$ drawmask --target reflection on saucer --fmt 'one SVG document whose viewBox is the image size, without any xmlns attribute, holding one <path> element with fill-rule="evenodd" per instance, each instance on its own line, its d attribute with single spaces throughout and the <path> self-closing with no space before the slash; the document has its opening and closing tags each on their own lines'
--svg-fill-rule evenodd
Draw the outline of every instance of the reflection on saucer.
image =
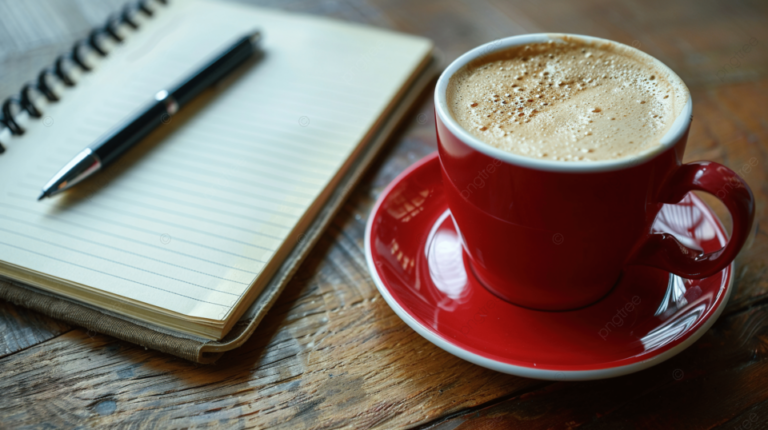
<svg viewBox="0 0 768 430">
<path fill-rule="evenodd" d="M 467 287 L 467 274 L 464 266 L 462 246 L 458 236 L 454 231 L 438 229 L 450 215 L 450 211 L 446 211 L 437 221 L 434 225 L 427 240 L 425 251 L 428 261 L 430 276 L 436 288 L 450 298 L 455 300 L 460 298 Z"/>
<path fill-rule="evenodd" d="M 394 218 L 406 223 L 423 211 L 422 205 L 429 194 L 429 190 L 425 189 L 414 192 L 408 189 L 397 189 L 392 196 L 392 203 L 388 207 L 389 214 Z"/>
<path fill-rule="evenodd" d="M 677 339 L 679 337 L 687 333 L 690 328 L 701 318 L 707 308 L 707 304 L 701 302 L 701 304 L 676 315 L 651 331 L 641 338 L 641 341 L 647 350 L 654 350 Z"/>
<path fill-rule="evenodd" d="M 659 307 L 653 316 L 660 316 L 669 310 L 673 311 L 686 305 L 687 301 L 684 296 L 686 290 L 685 281 L 680 277 L 670 273 L 668 287 L 664 297 Z"/>
</svg>

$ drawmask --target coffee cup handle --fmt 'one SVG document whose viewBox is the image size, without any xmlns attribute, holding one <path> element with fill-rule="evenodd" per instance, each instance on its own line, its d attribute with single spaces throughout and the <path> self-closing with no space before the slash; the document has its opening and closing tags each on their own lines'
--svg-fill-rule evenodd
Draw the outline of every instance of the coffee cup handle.
<svg viewBox="0 0 768 430">
<path fill-rule="evenodd" d="M 730 212 L 733 223 L 733 233 L 724 248 L 714 252 L 706 253 L 686 247 L 677 240 L 673 235 L 665 233 L 656 233 L 647 235 L 630 260 L 628 265 L 641 265 L 659 268 L 688 279 L 701 279 L 718 273 L 732 262 L 748 238 L 754 218 L 755 206 L 752 191 L 742 178 L 730 169 L 715 162 L 700 161 L 683 165 L 663 184 L 658 200 L 661 203 L 675 204 L 681 201 L 689 191 L 699 190 L 712 194 L 722 201 Z"/>
</svg>

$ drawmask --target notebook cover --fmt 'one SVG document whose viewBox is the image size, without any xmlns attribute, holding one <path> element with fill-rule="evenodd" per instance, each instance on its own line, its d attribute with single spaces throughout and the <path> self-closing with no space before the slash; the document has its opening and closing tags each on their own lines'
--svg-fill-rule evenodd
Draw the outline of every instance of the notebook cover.
<svg viewBox="0 0 768 430">
<path fill-rule="evenodd" d="M 433 56 L 417 75 L 411 81 L 398 102 L 387 115 L 387 119 L 371 139 L 365 143 L 359 154 L 310 226 L 270 280 L 265 288 L 227 335 L 218 342 L 170 330 L 108 311 L 5 278 L 0 278 L 0 299 L 13 303 L 88 330 L 108 335 L 151 349 L 171 354 L 178 357 L 201 364 L 213 363 L 225 352 L 241 346 L 254 332 L 256 328 L 292 277 L 373 160 L 427 86 L 437 76 L 438 62 Z"/>
</svg>

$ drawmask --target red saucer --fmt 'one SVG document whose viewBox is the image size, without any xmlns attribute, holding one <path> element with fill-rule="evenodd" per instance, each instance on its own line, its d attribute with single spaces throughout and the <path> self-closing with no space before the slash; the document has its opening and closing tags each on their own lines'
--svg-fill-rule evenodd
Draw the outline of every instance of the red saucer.
<svg viewBox="0 0 768 430">
<path fill-rule="evenodd" d="M 724 308 L 732 289 L 732 265 L 716 275 L 702 280 L 687 280 L 656 269 L 641 267 L 629 268 L 608 296 L 588 307 L 567 312 L 548 312 L 526 309 L 505 302 L 490 293 L 475 280 L 468 266 L 444 197 L 438 156 L 434 154 L 413 165 L 394 180 L 381 195 L 370 216 L 366 230 L 365 247 L 369 269 L 380 292 L 393 310 L 414 330 L 444 350 L 473 363 L 498 371 L 533 378 L 559 380 L 581 380 L 607 378 L 639 371 L 672 357 L 696 341 L 712 325 Z M 654 224 L 654 229 L 674 234 L 683 244 L 709 252 L 719 249 L 727 242 L 725 231 L 710 208 L 694 195 L 690 194 L 677 205 L 665 205 Z"/>
</svg>

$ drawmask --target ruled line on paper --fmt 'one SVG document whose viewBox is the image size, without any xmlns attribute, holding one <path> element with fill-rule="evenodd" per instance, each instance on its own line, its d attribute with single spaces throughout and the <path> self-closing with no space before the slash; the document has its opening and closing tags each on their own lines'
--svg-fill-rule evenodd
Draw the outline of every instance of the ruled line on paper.
<svg viewBox="0 0 768 430">
<path fill-rule="evenodd" d="M 276 250 L 250 242 L 224 236 L 189 226 L 182 226 L 175 224 L 156 218 L 149 217 L 134 213 L 127 214 L 125 211 L 96 203 L 92 203 L 92 206 L 132 218 L 136 218 L 151 222 L 158 224 L 162 224 L 177 230 L 182 230 L 212 237 L 219 239 L 223 241 L 230 242 L 260 250 L 264 254 L 271 255 Z M 178 234 L 176 239 L 190 244 L 221 252 L 225 251 L 215 247 L 191 240 L 181 238 Z M 105 222 L 110 222 L 123 227 L 130 228 L 130 225 L 123 222 L 116 222 L 91 215 L 82 215 Z M 245 258 L 247 257 L 259 263 L 266 263 L 266 261 L 261 259 L 239 254 L 233 254 Z M 259 235 L 260 232 L 239 228 L 247 233 L 252 234 Z M 78 214 L 85 214 L 81 209 L 71 209 L 70 212 Z M 238 229 L 238 227 L 232 227 L 226 226 L 233 229 Z M 164 233 L 155 232 L 155 234 L 168 234 Z"/>
<path fill-rule="evenodd" d="M 368 86 L 361 87 L 367 91 L 358 91 L 350 92 L 348 88 L 344 88 L 337 85 L 325 85 L 329 81 L 321 81 L 297 76 L 291 87 L 290 94 L 300 98 L 309 95 L 309 97 L 317 97 L 319 101 L 324 101 L 329 98 L 338 97 L 342 97 L 346 99 L 356 99 L 357 101 L 380 102 L 379 93 Z M 243 90 L 250 90 L 267 91 L 268 93 L 283 92 L 285 88 L 280 88 L 286 80 L 286 76 L 275 77 L 265 76 L 258 76 L 253 79 L 244 80 L 237 86 Z"/>
<path fill-rule="evenodd" d="M 303 152 L 305 151 L 315 153 L 325 158 L 318 160 L 320 162 L 327 162 L 336 158 L 332 156 L 333 151 L 322 146 L 322 143 L 313 141 L 308 143 L 306 140 L 292 140 L 282 139 L 274 135 L 264 135 L 230 128 L 226 134 L 222 134 L 223 129 L 218 129 L 215 127 L 205 130 L 196 130 L 195 135 L 191 140 L 189 135 L 180 134 L 178 138 L 200 143 L 213 141 L 220 141 L 229 145 L 234 145 L 238 148 L 260 150 L 263 146 L 272 145 L 277 145 Z M 200 136 L 200 140 L 195 139 L 196 136 Z M 243 142 L 248 142 L 248 144 L 243 144 Z"/>
<path fill-rule="evenodd" d="M 69 234 L 63 231 L 45 227 L 40 225 L 9 217 L 0 214 L 0 218 L 10 221 L 28 226 L 36 229 L 45 231 L 55 235 L 67 237 L 73 240 L 89 243 L 93 245 L 111 249 L 115 251 L 160 263 L 204 275 L 214 278 L 246 285 L 251 282 L 243 282 L 227 278 L 192 268 L 172 263 L 164 260 L 152 259 L 143 254 L 112 246 L 102 242 L 87 239 L 81 235 L 81 236 Z M 257 272 L 250 272 L 242 271 L 253 275 Z M 233 267 L 231 269 L 242 270 Z M 136 242 L 145 245 L 144 243 Z"/>
<path fill-rule="evenodd" d="M 257 196 L 251 197 L 245 192 L 238 190 L 225 190 L 218 189 L 219 196 L 204 192 L 190 193 L 190 189 L 183 187 L 191 184 L 187 181 L 182 181 L 178 179 L 171 179 L 185 186 L 172 185 L 175 182 L 166 182 L 159 188 L 157 182 L 152 181 L 152 177 L 147 178 L 145 174 L 139 178 L 131 178 L 130 184 L 120 183 L 114 186 L 115 189 L 124 191 L 128 194 L 152 195 L 156 197 L 166 198 L 160 194 L 149 192 L 153 190 L 162 190 L 175 191 L 177 195 L 187 195 L 200 198 L 210 202 L 226 203 L 239 208 L 257 211 L 272 216 L 278 216 L 288 221 L 291 226 L 301 214 L 299 210 L 304 206 L 285 201 L 267 199 Z M 18 182 L 22 189 L 36 192 L 40 189 L 37 184 L 42 183 L 42 175 L 35 175 Z M 98 192 L 98 187 L 81 186 L 79 190 L 94 192 Z M 215 188 L 203 183 L 191 183 L 198 188 Z M 143 186 L 137 190 L 129 185 L 136 185 Z M 230 195 L 233 197 L 229 198 L 220 195 Z M 292 209 L 282 206 L 294 206 Z M 274 226 L 281 227 L 279 224 Z"/>
<path fill-rule="evenodd" d="M 225 139 L 221 139 L 227 141 L 227 146 L 216 146 L 210 144 L 210 140 L 200 139 L 184 138 L 185 144 L 188 148 L 203 151 L 210 151 L 215 148 L 219 153 L 240 157 L 248 157 L 253 160 L 264 161 L 264 152 L 272 154 L 270 160 L 279 158 L 291 157 L 287 163 L 294 168 L 299 168 L 299 166 L 309 166 L 326 171 L 335 167 L 334 163 L 330 160 L 317 157 L 312 157 L 304 155 L 304 151 L 311 151 L 312 147 L 305 147 L 285 145 L 276 148 L 274 145 L 265 145 L 263 141 L 253 141 L 246 145 L 238 145 L 231 141 Z M 290 151 L 291 147 L 297 148 Z"/>
<path fill-rule="evenodd" d="M 297 107 L 289 109 L 282 109 L 278 108 L 266 110 L 263 106 L 256 108 L 245 105 L 239 109 L 248 112 L 247 116 L 233 117 L 222 112 L 218 115 L 205 119 L 216 123 L 211 127 L 205 127 L 206 131 L 236 130 L 246 132 L 249 137 L 266 138 L 275 135 L 287 137 L 299 137 L 311 143 L 328 145 L 330 149 L 347 147 L 351 142 L 355 142 L 361 131 L 365 131 L 367 123 L 371 118 L 360 119 L 323 109 L 304 107 Z M 310 124 L 305 124 L 298 121 L 302 116 L 311 119 Z M 301 143 L 296 141 L 290 142 Z"/>
<path fill-rule="evenodd" d="M 307 110 L 299 108 L 293 110 L 295 116 L 289 120 L 285 120 L 286 117 L 271 118 L 258 121 L 256 126 L 253 125 L 253 118 L 242 118 L 242 119 L 224 116 L 217 118 L 210 128 L 224 128 L 231 130 L 231 126 L 225 128 L 224 123 L 239 126 L 236 130 L 252 130 L 256 132 L 266 132 L 308 140 L 317 144 L 322 144 L 339 148 L 349 148 L 350 140 L 339 144 L 338 138 L 357 138 L 362 127 L 350 127 L 349 123 L 344 129 L 340 127 L 328 128 L 315 125 L 311 127 L 301 127 L 298 118 L 302 115 L 307 116 Z M 356 124 L 361 121 L 352 119 L 350 122 Z M 333 113 L 323 113 L 323 117 L 328 116 Z M 250 127 L 242 127 L 250 123 Z"/>
<path fill-rule="evenodd" d="M 170 202 L 184 207 L 201 209 L 210 213 L 229 216 L 242 219 L 251 222 L 256 222 L 263 226 L 267 226 L 274 227 L 278 229 L 289 229 L 296 221 L 297 217 L 279 213 L 273 213 L 270 217 L 273 221 L 267 220 L 262 217 L 251 216 L 233 212 L 230 210 L 221 209 L 200 203 L 195 203 L 153 192 L 151 188 L 147 189 L 141 189 L 127 185 L 121 184 L 117 189 L 122 192 L 106 195 L 105 198 L 113 199 L 133 205 L 141 206 L 162 212 L 175 213 L 181 216 L 187 216 L 186 213 L 171 210 L 165 206 L 154 205 L 147 201 L 133 200 L 129 200 L 130 196 L 148 197 L 153 199 L 162 201 L 166 203 Z M 240 209 L 253 209 L 248 205 L 242 205 L 242 203 L 238 203 L 231 206 Z M 175 193 L 180 197 L 200 197 L 200 194 L 193 194 Z M 280 238 L 257 232 L 251 231 L 256 234 L 259 234 L 265 237 L 276 239 Z M 283 218 L 284 223 L 278 223 L 275 219 L 275 215 Z M 95 191 L 95 188 L 82 188 L 88 191 Z M 219 223 L 219 220 L 208 220 L 214 223 Z M 269 212 L 267 209 L 262 212 Z"/>
<path fill-rule="evenodd" d="M 228 126 L 219 122 L 210 124 L 205 131 L 209 135 L 213 133 L 212 139 L 218 140 L 217 136 L 223 136 L 228 137 L 227 141 L 234 139 L 251 143 L 260 141 L 312 150 L 329 159 L 335 159 L 334 154 L 340 151 L 348 150 L 352 145 L 349 138 L 341 139 L 334 137 L 322 136 L 310 125 L 303 132 L 294 130 L 289 132 L 289 128 L 245 127 Z M 311 122 L 312 118 L 303 114 L 295 116 L 295 123 L 291 128 L 299 129 L 303 128 L 299 119 L 303 116 Z M 189 136 L 181 134 L 177 138 L 182 139 Z M 258 120 L 263 123 L 269 120 Z M 340 145 L 339 141 L 346 142 Z M 359 138 L 360 136 L 353 136 L 349 136 Z"/>
<path fill-rule="evenodd" d="M 274 190 L 280 191 L 282 196 L 287 197 L 298 197 L 305 198 L 313 196 L 312 189 L 308 188 L 307 184 L 300 184 L 283 186 L 285 183 L 267 175 L 244 175 L 219 173 L 215 170 L 205 168 L 182 160 L 178 160 L 172 157 L 167 157 L 167 163 L 157 165 L 169 170 L 189 172 L 199 176 L 208 176 L 214 178 L 227 178 L 232 182 L 241 186 L 248 184 L 252 186 L 256 184 L 269 187 Z M 36 180 L 43 177 L 50 177 L 49 169 L 41 168 L 34 172 Z M 129 177 L 126 175 L 141 175 L 142 172 L 137 169 L 129 172 L 123 177 Z M 199 163 L 205 165 L 204 161 Z M 190 172 L 190 168 L 195 170 Z"/>
<path fill-rule="evenodd" d="M 172 149 L 172 153 L 176 158 L 180 155 L 197 159 L 205 157 L 211 160 L 217 160 L 218 165 L 222 167 L 234 167 L 238 165 L 226 161 L 234 161 L 238 163 L 244 163 L 245 171 L 250 171 L 256 163 L 270 165 L 270 169 L 262 169 L 263 172 L 269 174 L 275 178 L 283 180 L 286 177 L 290 179 L 299 174 L 306 176 L 313 183 L 326 180 L 329 172 L 332 169 L 326 168 L 316 168 L 310 163 L 299 165 L 294 160 L 287 160 L 283 157 L 277 157 L 270 154 L 242 154 L 236 157 L 233 157 L 218 150 L 213 151 L 209 149 L 204 150 L 200 150 L 190 145 L 179 146 Z"/>
<path fill-rule="evenodd" d="M 138 231 L 158 237 L 166 233 L 161 231 L 145 229 L 134 226 L 128 224 L 118 223 L 111 220 L 91 215 L 77 209 L 69 209 L 69 212 L 104 223 L 110 224 L 131 230 Z M 191 244 L 192 245 L 241 258 L 264 264 L 266 264 L 267 261 L 228 251 L 207 245 L 187 240 L 176 236 L 175 240 Z M 223 237 L 220 239 L 236 242 L 235 240 Z M 11 206 L 1 202 L 0 205 Z M 29 211 L 30 212 L 36 214 L 38 212 Z M 186 229 L 185 227 L 179 227 L 181 229 Z M 255 245 L 251 244 L 250 245 L 255 247 Z M 241 244 L 246 245 L 246 243 L 242 243 Z"/>
<path fill-rule="evenodd" d="M 94 268 L 69 262 L 55 257 L 31 250 L 25 249 L 21 247 L 6 243 L 0 242 L 1 245 L 13 248 L 66 264 L 114 278 L 129 282 L 135 284 L 162 291 L 199 302 L 220 306 L 230 309 L 232 305 L 226 305 L 205 300 L 185 295 L 180 293 L 137 281 L 106 272 L 95 269 Z"/>
<path fill-rule="evenodd" d="M 246 112 L 253 114 L 265 113 L 282 125 L 294 125 L 293 121 L 284 121 L 285 118 L 293 118 L 297 112 L 304 112 L 323 117 L 329 122 L 348 129 L 350 125 L 369 119 L 372 109 L 361 106 L 357 103 L 349 103 L 348 106 L 355 106 L 356 110 L 352 113 L 346 105 L 338 106 L 342 101 L 329 102 L 325 101 L 318 101 L 314 103 L 308 103 L 291 101 L 274 106 L 267 106 L 247 100 L 227 100 L 226 108 L 209 115 L 218 120 L 226 120 L 230 114 Z M 327 128 L 321 130 L 333 133 L 344 134 L 344 131 Z M 275 97 L 290 99 L 290 95 L 278 93 Z M 252 91 L 261 91 L 255 89 Z"/>
<path fill-rule="evenodd" d="M 206 193 L 191 194 L 189 189 L 171 185 L 164 183 L 162 187 L 157 187 L 157 184 L 149 180 L 136 179 L 131 181 L 131 184 L 141 185 L 143 187 L 140 191 L 132 187 L 127 187 L 120 188 L 133 193 L 141 193 L 146 196 L 145 190 L 152 190 L 159 189 L 175 191 L 179 194 L 187 194 L 217 202 L 230 204 L 242 208 L 276 216 L 284 217 L 288 222 L 288 226 L 283 226 L 264 221 L 267 225 L 275 225 L 279 227 L 288 227 L 294 224 L 300 213 L 288 213 L 274 209 L 275 205 L 274 203 L 283 204 L 283 202 L 274 202 L 271 204 L 259 206 L 260 205 L 246 203 L 239 192 L 232 192 L 241 200 L 221 197 Z M 259 204 L 262 201 L 256 200 Z"/>
<path fill-rule="evenodd" d="M 251 198 L 244 196 L 243 201 L 234 200 L 224 197 L 218 197 L 205 193 L 190 195 L 210 204 L 228 203 L 234 208 L 253 214 L 261 213 L 261 216 L 266 218 L 260 225 L 284 231 L 291 227 L 301 214 L 297 213 L 298 209 L 289 202 L 272 202 L 262 197 L 258 196 Z M 224 221 L 219 217 L 211 218 L 178 211 L 143 200 L 130 200 L 131 196 L 143 197 L 151 193 L 137 190 L 135 187 L 123 186 L 115 186 L 114 188 L 122 190 L 121 194 L 113 193 L 101 193 L 98 187 L 88 187 L 82 186 L 79 191 L 90 193 L 81 196 L 80 199 L 108 199 L 137 206 L 167 214 L 174 214 L 187 218 L 210 223 L 214 225 L 228 226 L 242 231 L 256 233 L 264 237 L 275 239 L 276 237 L 265 232 L 246 229 L 240 225 Z M 17 191 L 29 191 L 28 195 L 15 194 L 16 196 L 28 200 L 39 192 L 38 181 L 27 179 L 17 181 Z M 239 216 L 233 217 L 248 221 L 261 220 L 261 217 Z M 165 200 L 165 195 L 151 192 L 155 200 Z M 159 189 L 173 191 L 178 187 L 171 185 L 166 185 Z M 145 181 L 132 181 L 133 184 L 141 186 Z M 239 197 L 240 192 L 229 192 L 232 196 Z M 226 209 L 223 213 L 228 216 L 233 213 Z M 151 185 L 147 185 L 148 191 L 153 189 Z M 280 221 L 287 224 L 282 224 L 274 221 Z M 181 207 L 189 205 L 177 204 Z M 183 188 L 178 188 L 179 194 Z M 207 212 L 214 212 L 213 208 Z M 228 194 L 222 192 L 223 196 Z"/>
<path fill-rule="evenodd" d="M 182 207 L 194 208 L 211 213 L 237 218 L 252 222 L 256 222 L 262 226 L 269 226 L 278 229 L 283 229 L 287 232 L 291 226 L 265 220 L 252 216 L 245 215 L 226 210 L 216 208 L 208 205 L 190 202 L 147 191 L 138 190 L 130 187 L 123 187 L 122 191 L 128 191 L 133 195 L 139 195 L 153 199 L 164 201 L 166 203 L 172 203 Z M 167 207 L 154 205 L 146 201 L 134 200 L 126 199 L 124 194 L 111 194 L 104 197 L 155 210 L 160 212 L 173 213 L 182 216 L 188 216 L 183 212 L 175 211 L 171 210 Z M 268 238 L 276 238 L 262 233 L 261 235 Z M 207 219 L 212 222 L 218 223 L 218 221 Z M 260 234 L 253 231 L 251 233 Z M 203 216 L 199 218 L 205 219 Z"/>
<path fill-rule="evenodd" d="M 193 259 L 232 270 L 236 270 L 253 275 L 257 275 L 258 272 L 249 271 L 233 266 L 222 264 L 222 263 L 206 259 L 193 255 L 185 253 L 165 247 L 148 243 L 131 238 L 95 228 L 92 226 L 88 226 L 76 223 L 70 220 L 60 219 L 55 219 L 54 221 L 87 230 L 109 237 L 134 243 L 141 246 L 149 247 L 166 252 Z"/>
<path fill-rule="evenodd" d="M 253 210 L 274 216 L 279 216 L 285 218 L 289 225 L 283 227 L 289 227 L 295 224 L 298 218 L 302 214 L 293 212 L 287 214 L 285 211 L 274 209 L 275 204 L 265 205 L 249 204 L 244 201 L 243 196 L 239 193 L 235 193 L 240 200 L 222 197 L 205 193 L 197 193 L 196 196 L 217 202 L 230 204 L 244 209 Z M 176 191 L 180 193 L 190 192 L 186 188 L 170 185 L 167 182 L 162 188 L 167 190 Z M 149 181 L 136 180 L 131 182 L 150 188 L 153 184 Z M 129 188 L 125 188 L 134 192 L 136 189 Z M 282 201 L 278 203 L 282 206 Z"/>
<path fill-rule="evenodd" d="M 149 180 L 159 178 L 171 179 L 184 182 L 199 187 L 218 188 L 209 182 L 200 180 L 194 176 L 188 176 L 181 174 L 175 174 L 163 169 L 159 167 L 150 166 L 142 171 L 142 177 L 145 177 Z M 236 192 L 240 195 L 270 204 L 277 204 L 296 207 L 294 208 L 304 208 L 306 204 L 304 203 L 301 204 L 285 200 L 280 200 L 276 198 L 253 193 L 242 189 L 237 189 Z M 306 197 L 299 197 L 293 196 L 293 198 L 306 200 Z M 223 177 L 222 181 L 234 182 Z"/>
<path fill-rule="evenodd" d="M 324 90 L 307 90 L 302 94 L 268 86 L 263 82 L 255 82 L 251 85 L 243 85 L 243 91 L 257 92 L 265 97 L 284 100 L 280 103 L 274 105 L 275 113 L 308 109 L 314 112 L 326 112 L 328 117 L 341 115 L 346 119 L 361 121 L 369 119 L 370 114 L 381 101 L 349 94 L 339 95 L 338 91 L 331 94 L 317 93 Z M 244 108 L 254 108 L 261 111 L 273 107 L 264 105 L 257 100 L 241 99 L 231 99 L 223 109 L 215 114 L 221 114 L 227 111 L 233 112 L 238 111 L 242 112 Z M 336 121 L 344 127 L 351 125 L 341 120 Z"/>
<path fill-rule="evenodd" d="M 214 163 L 211 163 L 210 157 L 188 155 L 178 151 L 168 151 L 164 152 L 158 152 L 152 161 L 163 162 L 171 157 L 175 160 L 182 160 L 196 163 L 215 164 L 216 168 L 219 168 L 229 172 L 236 172 L 244 175 L 247 177 L 266 177 L 287 184 L 296 184 L 302 186 L 316 186 L 323 181 L 322 176 L 316 173 L 308 174 L 304 172 L 300 175 L 295 172 L 288 172 L 269 166 L 268 160 L 257 168 L 239 164 L 235 161 L 226 161 L 218 160 Z"/>
<path fill-rule="evenodd" d="M 188 281 L 152 271 L 139 267 L 130 265 L 125 263 L 107 258 L 53 242 L 27 235 L 0 227 L 0 231 L 12 234 L 52 246 L 57 247 L 72 252 L 101 260 L 150 274 L 190 285 L 224 294 L 227 294 L 239 297 L 241 295 L 208 287 Z M 249 285 L 250 281 L 246 283 L 224 279 L 224 280 L 242 285 Z M 6 244 L 8 243 L 0 242 Z"/>
<path fill-rule="evenodd" d="M 100 198 L 119 201 L 123 203 L 130 203 L 132 207 L 140 207 L 166 214 L 167 215 L 173 215 L 210 223 L 216 226 L 221 226 L 260 236 L 269 239 L 281 240 L 279 237 L 243 227 L 219 221 L 193 215 L 188 213 L 175 211 L 150 205 L 142 202 L 128 200 L 111 194 Z M 127 216 L 167 225 L 178 226 L 178 224 L 171 224 L 159 218 L 142 215 L 132 212 L 128 212 L 123 208 L 117 208 L 91 201 L 91 205 L 108 211 Z M 274 251 L 274 249 L 215 234 L 188 226 L 184 226 L 181 228 L 188 230 L 218 238 L 269 251 Z M 14 193 L 8 194 L 17 198 L 23 198 L 26 202 L 28 196 L 24 196 Z"/>
<path fill-rule="evenodd" d="M 251 175 L 250 178 L 246 176 L 225 173 L 203 167 L 207 163 L 198 160 L 197 165 L 184 160 L 177 160 L 170 157 L 163 157 L 164 162 L 162 165 L 167 168 L 176 169 L 194 169 L 194 174 L 208 175 L 214 177 L 224 177 L 231 178 L 236 181 L 241 183 L 255 184 L 254 180 L 258 179 L 263 181 L 258 184 L 282 191 L 291 193 L 300 194 L 304 197 L 313 197 L 315 194 L 314 190 L 302 185 L 300 189 L 298 186 L 288 187 L 282 186 L 284 183 L 269 176 L 259 175 Z"/>
<path fill-rule="evenodd" d="M 301 65 L 305 67 L 296 67 L 296 70 L 289 71 L 282 67 L 279 71 L 270 71 L 266 70 L 260 71 L 256 85 L 262 82 L 268 82 L 272 84 L 288 82 L 299 82 L 306 83 L 305 89 L 313 89 L 317 87 L 324 87 L 343 88 L 346 92 L 380 94 L 376 89 L 372 89 L 370 83 L 355 83 L 350 80 L 338 79 L 340 77 L 344 77 L 343 73 L 335 72 L 323 74 L 319 74 L 316 68 L 317 61 Z M 324 63 L 332 61 L 327 57 L 320 57 L 320 61 Z"/>
<path fill-rule="evenodd" d="M 257 139 L 250 141 L 246 144 L 238 144 L 242 141 L 229 138 L 218 133 L 197 133 L 193 135 L 181 135 L 175 136 L 177 142 L 182 140 L 184 145 L 178 145 L 167 144 L 167 151 L 174 154 L 179 153 L 191 155 L 198 155 L 202 157 L 232 154 L 243 160 L 243 157 L 263 163 L 267 162 L 281 165 L 293 170 L 299 169 L 303 172 L 309 170 L 318 175 L 325 174 L 336 167 L 331 160 L 331 157 L 309 157 L 301 154 L 307 152 L 313 152 L 326 155 L 328 151 L 319 150 L 315 147 L 299 144 L 295 141 L 275 141 L 272 135 L 264 135 L 265 139 Z M 54 150 L 53 154 L 46 154 L 39 165 L 40 169 L 50 169 L 64 160 L 68 161 L 78 146 L 72 145 L 72 148 L 65 146 L 60 147 Z M 216 143 L 227 143 L 226 147 L 210 144 L 211 140 L 217 141 Z M 274 147 L 275 143 L 280 144 L 279 148 Z M 141 167 L 151 167 L 151 163 Z M 198 151 L 189 151 L 194 148 Z M 321 163 L 326 167 L 320 167 Z"/>
</svg>

